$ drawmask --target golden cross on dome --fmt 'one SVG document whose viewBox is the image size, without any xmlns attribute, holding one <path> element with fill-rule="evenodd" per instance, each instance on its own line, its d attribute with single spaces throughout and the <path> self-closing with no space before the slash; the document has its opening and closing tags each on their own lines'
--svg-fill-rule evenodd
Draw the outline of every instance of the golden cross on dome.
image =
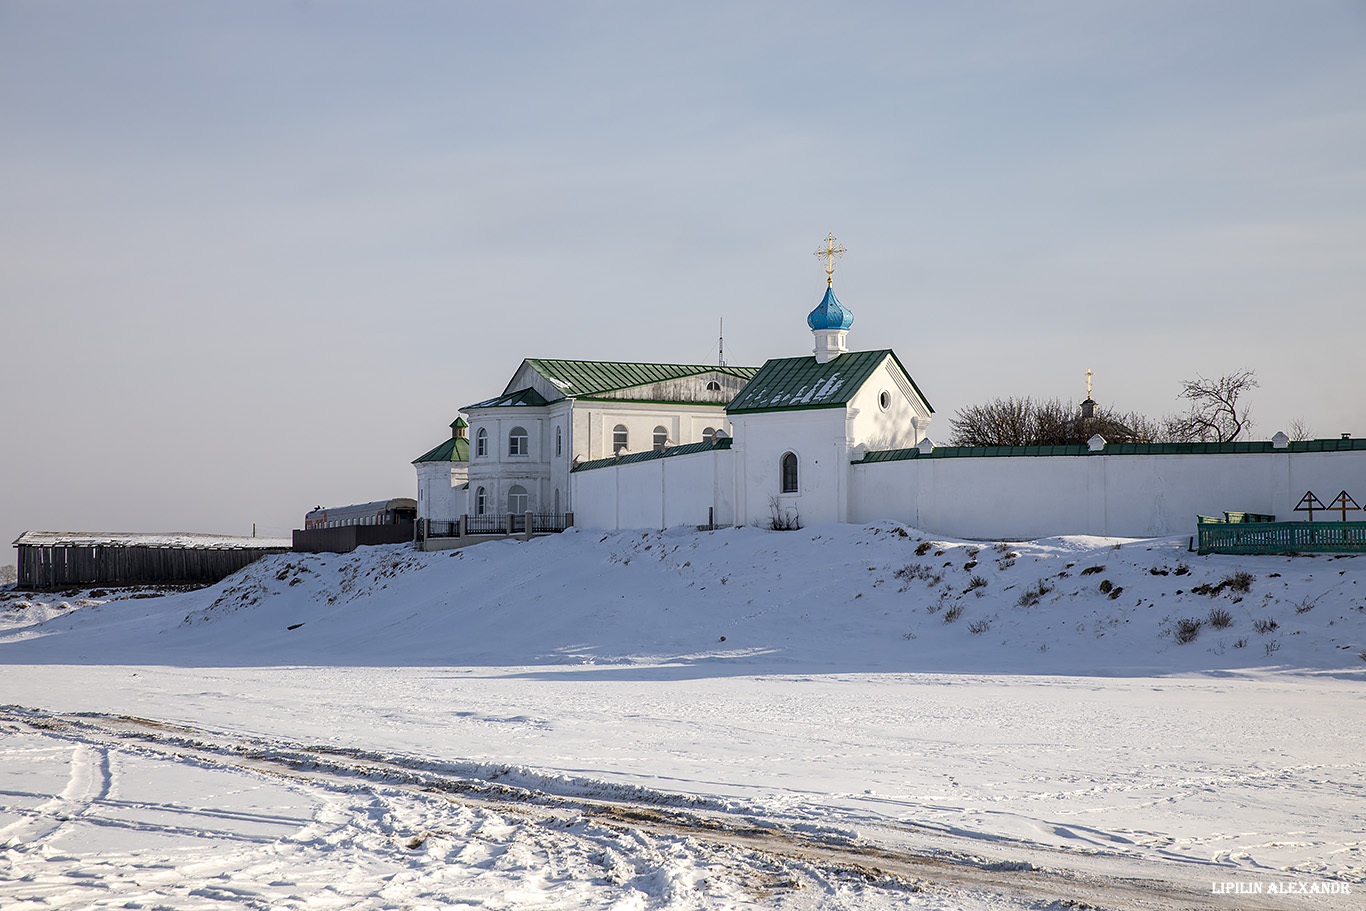
<svg viewBox="0 0 1366 911">
<path fill-rule="evenodd" d="M 1087 378 L 1087 398 L 1091 400 L 1092 394 L 1092 370 L 1088 369 L 1086 374 Z"/>
<path fill-rule="evenodd" d="M 815 251 L 815 256 L 826 259 L 826 267 L 828 288 L 833 286 L 833 273 L 836 261 L 840 259 L 847 250 L 839 244 L 832 234 L 829 234 L 823 243 L 822 247 Z"/>
</svg>

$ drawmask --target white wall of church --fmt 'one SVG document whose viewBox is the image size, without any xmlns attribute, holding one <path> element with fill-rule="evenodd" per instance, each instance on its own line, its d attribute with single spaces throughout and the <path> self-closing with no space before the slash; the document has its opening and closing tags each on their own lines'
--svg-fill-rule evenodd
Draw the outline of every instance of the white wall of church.
<svg viewBox="0 0 1366 911">
<path fill-rule="evenodd" d="M 440 522 L 455 521 L 466 512 L 467 492 L 461 489 L 467 477 L 467 463 L 423 462 L 416 465 L 418 488 L 418 519 L 429 519 Z"/>
<path fill-rule="evenodd" d="M 727 426 L 724 407 L 707 408 L 696 405 L 666 405 L 654 403 L 578 403 L 573 416 L 574 455 L 586 461 L 613 456 L 616 426 L 624 427 L 627 434 L 627 449 L 631 452 L 645 452 L 654 449 L 654 435 L 656 428 L 663 427 L 669 440 L 678 445 L 702 441 L 705 428 L 721 429 Z"/>
<path fill-rule="evenodd" d="M 775 506 L 785 514 L 793 509 L 804 525 L 845 521 L 849 464 L 849 425 L 844 408 L 733 415 L 735 435 L 732 449 L 736 462 L 738 524 L 768 523 Z M 782 491 L 781 460 L 789 451 L 798 457 L 798 492 L 789 494 Z"/>
<path fill-rule="evenodd" d="M 850 437 L 853 445 L 864 445 L 870 450 L 891 450 L 915 447 L 925 436 L 931 416 L 927 410 L 911 400 L 889 370 L 896 370 L 894 362 L 889 356 L 850 402 Z M 886 397 L 886 407 L 881 403 L 884 393 Z"/>
<path fill-rule="evenodd" d="M 987 539 L 1008 538 L 1023 539 L 1066 534 L 1085 534 L 1133 537 L 1194 533 L 1196 514 L 1219 516 L 1226 510 L 1274 514 L 1281 522 L 1307 519 L 1293 509 L 1307 490 L 1328 501 L 1341 490 L 1366 489 L 1366 450 L 1317 453 L 1279 453 L 916 459 L 851 466 L 849 521 L 863 523 L 888 518 L 947 535 Z"/>
</svg>

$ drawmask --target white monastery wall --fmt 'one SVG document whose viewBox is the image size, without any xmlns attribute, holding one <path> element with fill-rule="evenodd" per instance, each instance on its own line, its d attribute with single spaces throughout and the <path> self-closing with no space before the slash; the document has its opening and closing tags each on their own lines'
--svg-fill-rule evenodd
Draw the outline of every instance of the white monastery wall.
<svg viewBox="0 0 1366 911">
<path fill-rule="evenodd" d="M 662 529 L 679 525 L 701 525 L 707 523 L 711 509 L 718 525 L 735 523 L 734 488 L 734 454 L 727 450 L 712 450 L 703 452 L 603 467 L 575 473 L 572 477 L 576 526 L 590 528 L 643 528 Z"/>
<path fill-rule="evenodd" d="M 1219 516 L 1226 510 L 1274 514 L 1281 522 L 1308 519 L 1293 509 L 1308 489 L 1327 501 L 1341 490 L 1366 490 L 1366 450 L 1344 452 L 964 458 L 925 458 L 851 466 L 850 522 L 896 519 L 942 534 L 976 538 L 1029 538 L 1066 534 L 1086 534 L 1134 537 L 1193 533 L 1196 514 Z"/>
</svg>

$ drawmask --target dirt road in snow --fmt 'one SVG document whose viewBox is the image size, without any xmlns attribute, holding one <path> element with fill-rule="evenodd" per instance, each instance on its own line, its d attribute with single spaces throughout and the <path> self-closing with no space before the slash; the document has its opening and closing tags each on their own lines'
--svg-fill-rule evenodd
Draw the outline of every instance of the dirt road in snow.
<svg viewBox="0 0 1366 911">
<path fill-rule="evenodd" d="M 301 884 L 280 879 L 282 869 L 262 865 L 262 848 L 317 823 L 318 812 L 185 808 L 173 825 L 147 819 L 158 807 L 112 797 L 111 755 L 158 766 L 157 777 L 186 770 L 229 772 L 287 788 L 295 795 L 283 804 L 298 804 L 300 794 L 350 795 L 334 833 L 377 813 L 410 821 L 393 823 L 375 854 L 419 851 L 431 840 L 488 842 L 478 826 L 432 832 L 412 804 L 449 806 L 459 813 L 510 821 L 521 846 L 555 840 L 561 861 L 537 872 L 546 899 L 557 889 L 602 877 L 601 857 L 631 868 L 614 878 L 651 904 L 677 902 L 681 868 L 692 873 L 692 907 L 721 907 L 738 898 L 797 908 L 831 889 L 855 890 L 868 908 L 890 901 L 956 902 L 958 907 L 1104 908 L 1119 911 L 1171 911 L 1175 909 L 1323 909 L 1349 906 L 1351 895 L 1217 894 L 1211 884 L 1224 878 L 1211 866 L 1151 861 L 1117 854 L 1067 852 L 1016 840 L 989 841 L 928 829 L 885 828 L 853 838 L 836 831 L 805 830 L 702 800 L 612 792 L 595 798 L 579 786 L 564 794 L 504 780 L 500 772 L 354 748 L 302 744 L 125 716 L 53 713 L 11 706 L 0 709 L 7 753 L 22 739 L 34 748 L 68 754 L 69 776 L 57 793 L 38 803 L 41 787 L 29 793 L 30 806 L 10 809 L 16 820 L 0 828 L 0 841 L 21 851 L 9 860 L 12 884 L 0 893 L 23 898 L 26 874 L 32 891 L 40 877 L 68 881 L 60 894 L 78 902 L 91 860 L 71 857 L 70 869 L 52 869 L 52 852 L 41 851 L 74 826 L 142 828 L 161 837 L 190 836 L 222 846 L 238 843 L 201 877 L 189 872 L 180 893 L 207 908 L 227 899 L 281 900 L 222 880 L 268 873 L 297 893 Z M 354 843 L 322 865 L 356 864 Z M 1260 882 L 1289 884 L 1297 881 L 1268 870 Z M 466 860 L 472 871 L 488 859 L 482 850 Z M 654 877 L 638 880 L 659 859 Z M 185 873 L 196 865 L 170 864 Z"/>
</svg>

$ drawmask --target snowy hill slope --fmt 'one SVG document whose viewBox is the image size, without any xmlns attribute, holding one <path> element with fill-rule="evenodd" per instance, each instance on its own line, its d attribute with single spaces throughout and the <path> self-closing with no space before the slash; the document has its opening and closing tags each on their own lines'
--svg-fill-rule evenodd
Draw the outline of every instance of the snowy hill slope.
<svg viewBox="0 0 1366 911">
<path fill-rule="evenodd" d="M 1188 554 L 1186 538 L 1135 540 L 1071 537 L 994 544 L 941 539 L 896 524 L 828 526 L 781 533 L 742 527 L 714 532 L 573 532 L 528 542 L 493 542 L 461 551 L 423 554 L 402 545 L 364 548 L 351 555 L 284 555 L 268 558 L 206 590 L 131 600 L 129 594 L 26 596 L 13 593 L 0 603 L 0 662 L 219 665 L 475 665 L 705 663 L 712 675 L 724 665 L 745 673 L 807 669 L 1130 675 L 1262 667 L 1362 673 L 1366 668 L 1366 557 L 1231 557 Z"/>
</svg>

